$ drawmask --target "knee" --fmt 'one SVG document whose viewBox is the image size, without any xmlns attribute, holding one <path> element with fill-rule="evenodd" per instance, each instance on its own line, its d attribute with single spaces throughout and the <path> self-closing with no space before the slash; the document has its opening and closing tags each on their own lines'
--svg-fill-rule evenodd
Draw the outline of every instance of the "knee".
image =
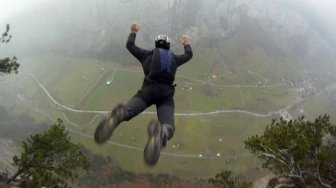
<svg viewBox="0 0 336 188">
<path fill-rule="evenodd" d="M 115 117 L 117 117 L 119 122 L 126 121 L 127 121 L 132 118 L 130 118 L 130 113 L 129 111 L 124 104 L 121 103 L 119 104 L 112 110 L 111 115 Z"/>
<path fill-rule="evenodd" d="M 169 140 L 173 137 L 175 130 L 175 129 L 174 125 L 165 123 L 163 125 L 162 123 L 163 131 L 167 139 Z"/>
<path fill-rule="evenodd" d="M 125 108 L 125 113 L 123 117 L 123 121 L 128 121 L 133 118 L 131 117 L 135 117 L 134 116 L 131 110 L 127 108 Z"/>
</svg>

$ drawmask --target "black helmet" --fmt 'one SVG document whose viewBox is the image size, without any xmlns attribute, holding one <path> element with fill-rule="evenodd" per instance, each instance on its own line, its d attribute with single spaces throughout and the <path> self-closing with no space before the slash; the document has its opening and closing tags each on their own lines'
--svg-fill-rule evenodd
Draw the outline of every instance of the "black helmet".
<svg viewBox="0 0 336 188">
<path fill-rule="evenodd" d="M 168 50 L 170 49 L 170 41 L 167 35 L 161 34 L 160 35 L 159 34 L 155 40 L 155 47 L 158 48 L 162 48 Z"/>
</svg>

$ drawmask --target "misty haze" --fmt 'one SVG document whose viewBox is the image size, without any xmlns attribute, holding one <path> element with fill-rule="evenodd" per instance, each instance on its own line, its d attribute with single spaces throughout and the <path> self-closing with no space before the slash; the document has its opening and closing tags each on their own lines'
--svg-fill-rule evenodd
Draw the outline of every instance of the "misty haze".
<svg viewBox="0 0 336 188">
<path fill-rule="evenodd" d="M 74 143 L 81 143 L 91 164 L 91 170 L 79 176 L 74 187 L 214 187 L 207 180 L 223 170 L 227 170 L 258 187 L 262 187 L 262 178 L 269 177 L 272 172 L 260 166 L 259 159 L 245 147 L 244 141 L 253 136 L 263 134 L 266 127 L 275 119 L 292 120 L 302 116 L 307 120 L 313 120 L 321 115 L 328 114 L 332 124 L 336 124 L 336 25 L 334 13 L 336 3 L 332 1 L 317 2 L 312 0 L 115 0 L 45 0 L 31 0 L 24 2 L 16 0 L 5 0 L 0 8 L 0 33 L 4 33 L 9 23 L 10 42 L 0 42 L 0 59 L 16 56 L 19 64 L 18 73 L 0 74 L 0 171 L 12 176 L 16 170 L 11 158 L 22 151 L 22 142 L 31 135 L 45 131 L 60 118 Z M 139 30 L 136 35 L 136 45 L 144 49 L 151 50 L 155 48 L 155 39 L 160 33 L 170 37 L 170 49 L 179 55 L 184 53 L 184 47 L 180 40 L 183 35 L 188 35 L 193 53 L 192 59 L 178 68 L 175 78 L 175 135 L 161 151 L 160 159 L 154 167 L 149 167 L 144 163 L 143 154 L 147 138 L 147 123 L 157 118 L 155 104 L 129 121 L 122 122 L 105 144 L 99 145 L 94 142 L 94 132 L 100 121 L 119 103 L 126 103 L 141 87 L 144 77 L 142 66 L 125 47 L 133 22 L 139 23 Z"/>
</svg>

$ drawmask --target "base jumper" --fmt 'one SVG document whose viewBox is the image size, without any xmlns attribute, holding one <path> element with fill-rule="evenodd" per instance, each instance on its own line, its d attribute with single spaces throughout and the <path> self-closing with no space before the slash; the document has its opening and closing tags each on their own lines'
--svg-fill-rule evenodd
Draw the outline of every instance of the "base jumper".
<svg viewBox="0 0 336 188">
<path fill-rule="evenodd" d="M 156 105 L 158 120 L 151 120 L 148 125 L 147 129 L 148 135 L 148 140 L 144 150 L 144 159 L 147 165 L 152 166 L 156 164 L 160 155 L 161 148 L 166 146 L 167 141 L 173 137 L 175 129 L 174 112 L 174 100 L 175 86 L 174 81 L 177 68 L 191 59 L 193 55 L 191 47 L 189 43 L 190 39 L 187 35 L 182 35 L 181 42 L 184 47 L 184 54 L 180 55 L 175 55 L 170 49 L 170 41 L 167 35 L 159 34 L 155 40 L 155 48 L 151 50 L 143 49 L 135 45 L 136 34 L 139 30 L 139 26 L 136 22 L 131 25 L 131 32 L 128 37 L 126 47 L 133 56 L 141 63 L 144 74 L 144 80 L 141 89 L 125 104 L 118 104 L 107 117 L 104 118 L 98 125 L 94 134 L 94 139 L 96 143 L 101 144 L 106 142 L 111 136 L 113 132 L 119 125 L 123 121 L 128 121 L 142 112 L 151 105 Z"/>
</svg>

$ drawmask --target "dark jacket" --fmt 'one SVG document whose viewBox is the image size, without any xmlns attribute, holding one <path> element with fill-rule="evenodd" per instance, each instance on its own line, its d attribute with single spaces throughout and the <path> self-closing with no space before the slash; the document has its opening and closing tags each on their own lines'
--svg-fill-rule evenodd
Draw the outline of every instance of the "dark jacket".
<svg viewBox="0 0 336 188">
<path fill-rule="evenodd" d="M 184 47 L 185 53 L 181 55 L 177 55 L 173 54 L 173 58 L 175 67 L 173 73 L 172 77 L 170 79 L 166 78 L 163 76 L 160 78 L 156 78 L 150 77 L 151 64 L 154 50 L 146 50 L 139 47 L 135 45 L 136 33 L 131 32 L 133 33 L 130 33 L 126 44 L 126 48 L 129 50 L 131 54 L 141 62 L 145 76 L 145 81 L 149 81 L 150 82 L 152 81 L 164 84 L 173 84 L 173 83 L 175 79 L 175 72 L 177 68 L 191 59 L 193 55 L 192 50 L 190 45 L 185 45 Z"/>
</svg>

